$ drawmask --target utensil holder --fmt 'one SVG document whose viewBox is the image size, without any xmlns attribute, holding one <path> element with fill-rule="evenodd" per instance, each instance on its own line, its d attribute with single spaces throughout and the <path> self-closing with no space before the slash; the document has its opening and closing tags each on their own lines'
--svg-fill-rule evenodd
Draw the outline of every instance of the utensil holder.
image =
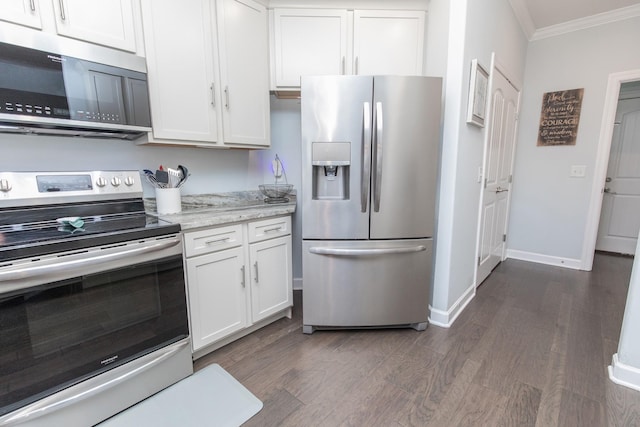
<svg viewBox="0 0 640 427">
<path fill-rule="evenodd" d="M 181 212 L 181 196 L 179 188 L 156 188 L 156 205 L 158 214 L 170 214 L 177 213 Z"/>
</svg>

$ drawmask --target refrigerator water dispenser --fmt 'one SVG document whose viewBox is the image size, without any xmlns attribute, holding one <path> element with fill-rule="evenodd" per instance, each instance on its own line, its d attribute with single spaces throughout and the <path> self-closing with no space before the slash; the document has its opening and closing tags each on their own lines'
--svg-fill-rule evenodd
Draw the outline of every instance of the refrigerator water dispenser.
<svg viewBox="0 0 640 427">
<path fill-rule="evenodd" d="M 345 200 L 349 199 L 349 173 L 351 162 L 351 142 L 312 142 L 312 190 L 312 198 L 318 200 L 328 199 L 339 200 Z"/>
</svg>

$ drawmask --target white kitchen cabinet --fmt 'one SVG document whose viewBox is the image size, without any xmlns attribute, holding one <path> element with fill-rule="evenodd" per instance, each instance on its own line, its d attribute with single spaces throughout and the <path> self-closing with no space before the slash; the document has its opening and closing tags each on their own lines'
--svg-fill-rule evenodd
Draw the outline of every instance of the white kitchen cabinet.
<svg viewBox="0 0 640 427">
<path fill-rule="evenodd" d="M 291 219 L 287 216 L 185 232 L 184 240 L 187 287 L 193 353 L 196 358 L 260 328 L 282 317 L 290 316 L 293 303 L 292 288 Z"/>
<path fill-rule="evenodd" d="M 218 133 L 219 83 L 217 57 L 217 45 L 212 37 L 212 11 L 208 0 L 183 0 L 179 2 L 171 0 L 142 0 L 143 31 L 147 55 L 148 81 L 154 139 L 178 140 L 215 143 L 218 138 Z"/>
<path fill-rule="evenodd" d="M 353 37 L 354 61 L 354 74 L 365 75 L 422 75 L 425 12 L 417 11 L 365 10 L 355 10 L 354 15 L 354 33 Z"/>
<path fill-rule="evenodd" d="M 271 70 L 272 74 L 271 89 L 276 90 L 299 90 L 301 75 L 331 75 L 350 74 L 373 75 L 423 75 L 423 56 L 426 12 L 422 11 L 386 10 L 359 10 L 351 11 L 336 9 L 284 9 L 274 8 L 271 13 Z"/>
<path fill-rule="evenodd" d="M 270 147 L 270 108 L 269 87 L 268 20 L 266 7 L 252 0 L 217 0 L 217 19 L 220 59 L 221 95 L 223 95 L 223 138 L 226 145 L 233 144 L 266 147 Z"/>
<path fill-rule="evenodd" d="M 347 11 L 342 9 L 276 9 L 272 11 L 273 43 L 273 49 L 271 53 L 273 60 L 273 86 L 280 88 L 299 88 L 301 75 L 337 75 L 350 73 L 351 68 L 348 53 L 348 20 Z"/>
<path fill-rule="evenodd" d="M 138 0 L 113 0 L 109 1 L 97 0 L 3 0 L 0 9 L 0 20 L 8 22 L 40 32 L 77 40 L 129 52 L 143 54 L 142 49 L 138 49 L 136 38 L 136 27 L 139 27 L 139 17 L 135 14 L 134 10 Z M 21 38 L 29 38 L 31 33 L 23 33 Z M 8 31 L 20 31 L 15 28 L 7 28 Z"/>
<path fill-rule="evenodd" d="M 152 112 L 153 134 L 148 142 L 158 144 L 186 145 L 208 147 L 268 147 L 270 143 L 270 124 L 268 70 L 267 16 L 265 7 L 251 0 L 187 0 L 179 2 L 167 0 L 142 0 L 143 29 L 147 55 L 148 76 Z"/>
<path fill-rule="evenodd" d="M 113 0 L 109 1 L 99 0 L 58 0 L 53 2 L 56 20 L 57 34 L 64 36 L 131 52 L 136 52 L 136 44 L 133 8 L 133 0 Z"/>
<path fill-rule="evenodd" d="M 189 306 L 192 342 L 192 350 L 196 351 L 227 336 L 245 328 L 248 324 L 248 293 L 246 287 L 244 238 L 241 224 L 186 233 L 184 238 Z"/>
<path fill-rule="evenodd" d="M 247 326 L 247 294 L 244 285 L 244 256 L 242 246 L 201 256 L 187 260 L 186 265 L 189 288 L 189 304 L 193 350 L 196 351 L 229 335 L 243 329 Z"/>
<path fill-rule="evenodd" d="M 42 29 L 42 21 L 41 21 L 39 0 L 3 0 L 0 10 L 0 20 L 22 25 L 33 28 Z"/>
<path fill-rule="evenodd" d="M 289 217 L 249 223 L 249 247 L 251 298 L 252 318 L 254 322 L 262 320 L 278 312 L 292 306 L 292 247 L 290 229 L 290 221 Z"/>
</svg>

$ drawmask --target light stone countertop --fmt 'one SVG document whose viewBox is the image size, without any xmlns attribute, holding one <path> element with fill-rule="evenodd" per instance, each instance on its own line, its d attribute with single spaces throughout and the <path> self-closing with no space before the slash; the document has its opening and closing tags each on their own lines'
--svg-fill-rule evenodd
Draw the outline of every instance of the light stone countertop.
<svg viewBox="0 0 640 427">
<path fill-rule="evenodd" d="M 198 228 L 214 226 L 291 214 L 295 212 L 296 204 L 296 197 L 295 193 L 288 196 L 290 202 L 272 204 L 264 202 L 264 196 L 258 191 L 241 191 L 236 192 L 194 195 L 186 195 L 181 197 L 182 212 L 174 214 L 157 214 L 155 198 L 144 199 L 145 207 L 147 213 L 169 222 L 180 224 L 183 231 L 187 231 Z"/>
</svg>

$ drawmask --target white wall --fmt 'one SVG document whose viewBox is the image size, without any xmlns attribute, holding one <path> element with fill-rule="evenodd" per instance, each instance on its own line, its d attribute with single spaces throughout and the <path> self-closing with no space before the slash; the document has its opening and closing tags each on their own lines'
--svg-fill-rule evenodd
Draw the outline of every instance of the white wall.
<svg viewBox="0 0 640 427">
<path fill-rule="evenodd" d="M 609 375 L 612 381 L 640 391 L 640 340 L 637 339 L 637 332 L 640 325 L 640 237 L 635 252 L 635 257 L 632 270 L 626 303 L 617 353 L 612 356 L 612 363 L 609 368 Z"/>
<path fill-rule="evenodd" d="M 476 239 L 481 185 L 478 180 L 478 169 L 482 166 L 483 147 L 485 128 L 478 128 L 465 122 L 471 60 L 475 58 L 489 71 L 492 51 L 516 81 L 523 79 L 527 41 L 507 0 L 489 0 L 481 2 L 462 0 L 451 0 L 448 39 L 449 43 L 446 81 L 445 118 L 443 136 L 442 164 L 435 274 L 432 301 L 432 322 L 446 325 L 451 323 L 465 302 L 465 298 L 473 296 Z"/>
<path fill-rule="evenodd" d="M 608 77 L 611 73 L 640 68 L 640 57 L 637 44 L 640 39 L 640 18 L 636 17 L 622 21 L 531 42 L 528 51 L 514 176 L 511 213 L 507 241 L 510 255 L 524 259 L 541 260 L 553 264 L 579 267 L 583 249 L 590 198 L 593 186 L 602 184 L 594 182 L 594 170 Z M 584 96 L 576 146 L 536 147 L 537 135 L 543 93 L 584 87 Z M 570 165 L 586 165 L 586 178 L 569 178 Z"/>
<path fill-rule="evenodd" d="M 300 100 L 292 99 L 277 99 L 272 95 L 271 100 L 271 129 L 272 147 L 271 152 L 278 154 L 284 165 L 288 181 L 299 193 L 301 186 L 301 121 Z M 301 205 L 299 200 L 295 211 L 292 217 L 292 253 L 294 288 L 300 288 L 302 275 L 302 261 L 301 257 L 302 245 Z"/>
</svg>

